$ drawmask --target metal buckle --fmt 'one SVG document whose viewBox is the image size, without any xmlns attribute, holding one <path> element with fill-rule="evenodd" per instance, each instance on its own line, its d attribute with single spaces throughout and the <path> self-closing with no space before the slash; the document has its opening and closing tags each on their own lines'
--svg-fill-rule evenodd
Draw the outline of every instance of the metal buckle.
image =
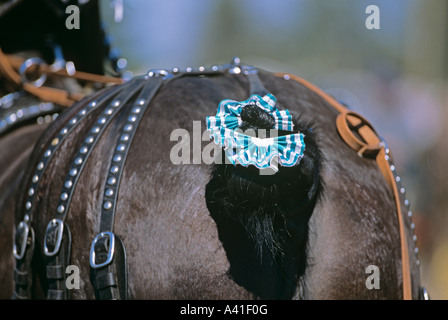
<svg viewBox="0 0 448 320">
<path fill-rule="evenodd" d="M 380 140 L 378 135 L 372 125 L 363 117 L 357 113 L 352 111 L 348 111 L 340 114 L 337 118 L 336 122 L 338 131 L 345 142 L 357 152 L 360 157 L 374 157 L 383 146 L 384 142 Z M 362 130 L 365 135 L 360 134 Z"/>
<path fill-rule="evenodd" d="M 52 219 L 47 226 L 46 232 L 44 240 L 44 251 L 45 255 L 50 257 L 56 255 L 59 251 L 61 245 L 64 226 L 64 222 L 58 219 Z M 49 233 L 51 229 L 56 227 L 57 228 L 56 239 L 54 248 L 51 252 L 48 247 L 47 239 L 50 240 L 49 237 Z"/>
<path fill-rule="evenodd" d="M 20 233 L 21 235 L 20 252 L 18 251 L 17 240 L 14 242 L 13 253 L 14 257 L 18 260 L 20 260 L 24 257 L 26 249 L 28 237 L 30 229 L 28 225 L 25 221 L 21 221 L 16 230 L 16 234 Z"/>
<path fill-rule="evenodd" d="M 111 263 L 113 259 L 115 246 L 115 237 L 113 233 L 111 232 L 102 232 L 96 236 L 93 241 L 91 246 L 90 255 L 90 266 L 94 269 L 103 267 Z M 109 241 L 107 257 L 106 261 L 105 261 L 101 263 L 96 263 L 96 255 L 95 246 L 99 240 L 104 238 L 108 236 L 109 240 Z"/>
</svg>

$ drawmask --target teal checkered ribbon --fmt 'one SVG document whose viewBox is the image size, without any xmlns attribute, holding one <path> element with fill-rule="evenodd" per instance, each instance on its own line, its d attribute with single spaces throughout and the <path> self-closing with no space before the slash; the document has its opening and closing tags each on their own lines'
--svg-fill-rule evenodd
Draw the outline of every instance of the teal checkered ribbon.
<svg viewBox="0 0 448 320">
<path fill-rule="evenodd" d="M 269 138 L 259 138 L 244 134 L 239 127 L 242 123 L 241 116 L 241 112 L 244 107 L 248 105 L 255 105 L 270 114 L 275 120 L 275 124 L 273 128 L 268 128 L 274 130 L 293 131 L 294 126 L 291 115 L 288 110 L 278 110 L 276 98 L 271 94 L 267 94 L 263 97 L 255 94 L 245 101 L 238 101 L 227 99 L 220 101 L 216 116 L 206 117 L 207 129 L 216 144 L 223 148 L 228 159 L 232 165 L 240 164 L 244 166 L 253 165 L 260 169 L 271 168 L 277 171 L 278 165 L 290 167 L 298 163 L 301 159 L 305 148 L 304 137 L 303 133 L 297 133 L 281 136 L 273 136 L 272 131 Z"/>
</svg>

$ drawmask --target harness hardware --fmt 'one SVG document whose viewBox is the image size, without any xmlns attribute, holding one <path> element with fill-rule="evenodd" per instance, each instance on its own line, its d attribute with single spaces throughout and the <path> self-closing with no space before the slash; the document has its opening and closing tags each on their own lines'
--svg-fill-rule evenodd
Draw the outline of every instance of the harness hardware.
<svg viewBox="0 0 448 320">
<path fill-rule="evenodd" d="M 44 240 L 44 254 L 49 257 L 56 255 L 59 251 L 61 246 L 63 236 L 64 226 L 64 222 L 59 219 L 53 219 L 48 223 Z M 53 247 L 53 249 L 50 249 L 49 246 Z"/>
<path fill-rule="evenodd" d="M 16 240 L 14 243 L 13 254 L 16 259 L 19 260 L 23 259 L 24 256 L 26 251 L 26 246 L 27 246 L 30 228 L 26 222 L 22 221 L 23 222 L 20 222 L 16 230 Z"/>
<path fill-rule="evenodd" d="M 106 266 L 112 262 L 114 256 L 115 246 L 115 235 L 111 232 L 102 232 L 96 236 L 93 241 L 91 246 L 90 255 L 90 266 L 95 269 L 100 268 Z M 107 259 L 103 262 L 97 263 L 97 251 L 100 245 L 107 249 Z"/>
</svg>

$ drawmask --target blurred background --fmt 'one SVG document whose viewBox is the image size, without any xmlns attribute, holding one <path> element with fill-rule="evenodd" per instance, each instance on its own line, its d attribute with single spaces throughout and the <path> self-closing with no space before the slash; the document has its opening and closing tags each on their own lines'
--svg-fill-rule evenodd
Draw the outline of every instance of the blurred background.
<svg viewBox="0 0 448 320">
<path fill-rule="evenodd" d="M 444 0 L 419 1 L 415 0 L 374 1 L 350 0 L 275 0 L 169 0 L 121 0 L 101 0 L 101 14 L 114 44 L 128 61 L 128 69 L 139 75 L 152 68 L 195 67 L 229 62 L 233 56 L 239 56 L 242 62 L 272 71 L 289 72 L 300 76 L 316 84 L 366 117 L 387 141 L 393 153 L 398 171 L 406 188 L 414 215 L 423 283 L 427 288 L 432 299 L 448 299 L 448 140 L 447 80 L 448 76 L 448 2 Z M 369 5 L 377 5 L 380 11 L 380 29 L 367 29 L 365 23 L 370 14 L 365 11 Z"/>
</svg>

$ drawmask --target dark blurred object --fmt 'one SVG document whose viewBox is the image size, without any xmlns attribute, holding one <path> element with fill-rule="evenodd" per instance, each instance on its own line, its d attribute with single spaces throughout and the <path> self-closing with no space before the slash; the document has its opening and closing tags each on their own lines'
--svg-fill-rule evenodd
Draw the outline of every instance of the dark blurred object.
<svg viewBox="0 0 448 320">
<path fill-rule="evenodd" d="M 27 51 L 37 51 L 48 64 L 52 64 L 56 58 L 55 47 L 60 46 L 65 61 L 72 61 L 78 70 L 98 74 L 104 74 L 104 60 L 109 55 L 108 48 L 105 44 L 105 35 L 101 25 L 99 5 L 98 0 L 81 1 L 73 0 L 0 0 L 0 46 L 5 53 L 13 53 Z M 80 29 L 67 29 L 65 23 L 69 15 L 65 11 L 69 5 L 77 5 L 79 9 Z"/>
</svg>

